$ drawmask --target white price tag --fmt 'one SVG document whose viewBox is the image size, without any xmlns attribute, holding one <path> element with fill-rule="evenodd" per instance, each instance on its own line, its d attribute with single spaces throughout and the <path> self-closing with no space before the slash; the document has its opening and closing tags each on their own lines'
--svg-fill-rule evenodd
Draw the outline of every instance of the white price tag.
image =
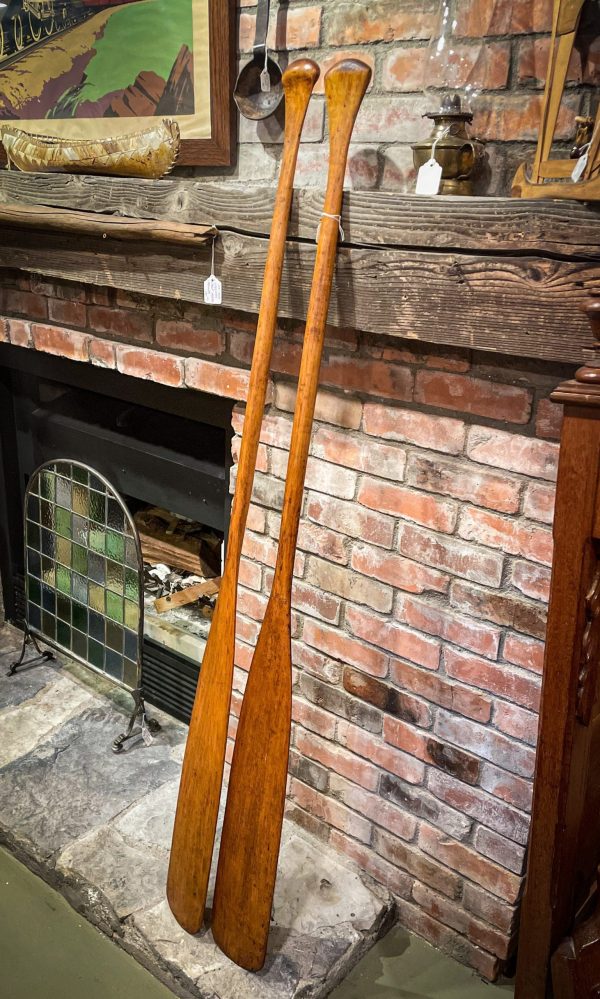
<svg viewBox="0 0 600 999">
<path fill-rule="evenodd" d="M 585 169 L 587 165 L 589 152 L 589 148 L 584 155 L 579 158 L 572 173 L 571 178 L 573 182 L 578 182 L 583 176 Z"/>
<path fill-rule="evenodd" d="M 212 242 L 211 273 L 204 283 L 204 302 L 207 304 L 218 305 L 222 305 L 222 283 L 215 275 L 215 243 L 217 236 L 215 236 Z"/>
<path fill-rule="evenodd" d="M 442 167 L 433 157 L 420 168 L 418 173 L 416 187 L 416 194 L 419 195 L 433 196 L 439 193 L 443 170 Z"/>
<path fill-rule="evenodd" d="M 265 67 L 260 75 L 260 85 L 262 93 L 270 93 L 271 89 L 271 84 L 269 70 Z"/>
<path fill-rule="evenodd" d="M 212 273 L 211 275 L 204 283 L 204 301 L 206 304 L 219 305 L 222 303 L 222 285 L 218 278 Z"/>
</svg>

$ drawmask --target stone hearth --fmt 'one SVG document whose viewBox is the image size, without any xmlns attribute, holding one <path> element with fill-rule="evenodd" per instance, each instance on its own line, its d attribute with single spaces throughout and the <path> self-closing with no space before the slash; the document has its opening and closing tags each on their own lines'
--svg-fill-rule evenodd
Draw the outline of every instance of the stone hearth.
<svg viewBox="0 0 600 999">
<path fill-rule="evenodd" d="M 326 996 L 386 929 L 393 913 L 391 897 L 328 847 L 286 820 L 267 965 L 259 975 L 247 974 L 226 959 L 216 947 L 210 933 L 191 938 L 174 922 L 165 899 L 167 863 L 186 727 L 155 710 L 163 729 L 149 748 L 139 742 L 117 758 L 110 750 L 112 739 L 124 728 L 127 695 L 70 661 L 24 669 L 9 679 L 5 672 L 21 643 L 21 633 L 6 625 L 0 631 L 0 715 L 3 738 L 0 753 L 0 839 L 45 880 L 59 889 L 78 910 L 180 994 L 212 999 L 284 999 Z"/>
</svg>

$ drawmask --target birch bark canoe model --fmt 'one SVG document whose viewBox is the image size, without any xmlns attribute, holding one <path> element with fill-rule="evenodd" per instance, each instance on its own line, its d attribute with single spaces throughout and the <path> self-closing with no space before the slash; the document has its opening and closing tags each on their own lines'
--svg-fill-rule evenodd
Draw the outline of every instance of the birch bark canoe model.
<svg viewBox="0 0 600 999">
<path fill-rule="evenodd" d="M 213 938 L 228 957 L 247 970 L 258 970 L 264 965 L 276 875 L 284 808 L 291 720 L 291 595 L 294 560 L 324 338 L 336 256 L 347 154 L 354 123 L 371 76 L 370 68 L 358 60 L 347 59 L 331 69 L 324 80 L 330 131 L 330 157 L 328 181 L 310 298 L 291 441 L 277 561 L 272 589 L 250 670 L 237 731 L 218 866 L 212 921 Z"/>
<path fill-rule="evenodd" d="M 303 59 L 290 64 L 283 77 L 286 107 L 286 121 L 282 162 L 273 218 L 249 385 L 247 405 L 224 571 L 218 601 L 203 659 L 184 758 L 172 844 L 167 887 L 169 905 L 179 924 L 190 933 L 198 933 L 203 922 L 223 775 L 234 663 L 237 583 L 245 527 L 251 496 L 261 424 L 264 410 L 278 306 L 286 239 L 300 137 L 309 101 L 320 71 L 314 61 Z"/>
</svg>

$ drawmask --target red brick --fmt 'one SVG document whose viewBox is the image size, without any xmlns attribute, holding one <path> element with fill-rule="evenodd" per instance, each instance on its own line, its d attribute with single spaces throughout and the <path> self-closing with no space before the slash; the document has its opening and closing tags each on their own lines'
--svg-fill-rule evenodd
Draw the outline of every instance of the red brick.
<svg viewBox="0 0 600 999">
<path fill-rule="evenodd" d="M 300 753 L 322 764 L 329 769 L 351 781 L 355 784 L 370 791 L 376 790 L 379 783 L 379 772 L 373 764 L 337 745 L 298 729 L 296 745 Z M 335 731 L 335 719 L 328 715 L 333 724 Z"/>
<path fill-rule="evenodd" d="M 369 843 L 371 835 L 371 824 L 356 813 L 330 798 L 324 796 L 315 790 L 292 778 L 291 783 L 291 798 L 301 807 L 312 813 L 321 820 L 364 843 Z"/>
<path fill-rule="evenodd" d="M 351 537 L 366 541 L 388 548 L 392 545 L 394 530 L 394 520 L 381 514 L 372 513 L 360 508 L 356 504 L 318 494 L 310 493 L 308 499 L 306 515 L 309 519 L 329 528 Z"/>
<path fill-rule="evenodd" d="M 471 366 L 467 353 L 463 357 L 458 351 L 452 354 L 447 353 L 442 356 L 433 355 L 425 357 L 425 367 L 448 371 L 467 372 Z"/>
<path fill-rule="evenodd" d="M 391 665 L 391 678 L 401 688 L 407 688 L 432 702 L 471 719 L 485 723 L 490 720 L 492 703 L 490 698 L 478 692 L 467 690 L 461 685 L 450 682 L 436 674 L 424 671 L 400 661 L 393 661 Z"/>
<path fill-rule="evenodd" d="M 460 681 L 506 698 L 532 710 L 538 710 L 540 698 L 540 687 L 538 679 L 527 673 L 520 674 L 515 668 L 505 665 L 491 662 L 469 655 L 462 650 L 447 648 L 444 653 L 446 673 L 451 677 Z"/>
<path fill-rule="evenodd" d="M 172 355 L 160 353 L 156 351 L 118 346 L 117 351 L 117 368 L 121 373 L 175 387 L 181 387 L 183 383 L 184 363 L 182 359 Z"/>
<path fill-rule="evenodd" d="M 360 427 L 362 416 L 363 407 L 362 403 L 354 399 L 345 399 L 330 392 L 320 391 L 317 395 L 315 410 L 315 420 L 355 430 Z M 297 390 L 295 386 L 287 383 L 277 382 L 275 389 L 275 402 L 278 409 L 291 413 L 295 412 Z"/>
<path fill-rule="evenodd" d="M 330 793 L 344 804 L 368 818 L 377 825 L 383 827 L 404 840 L 411 840 L 414 836 L 417 829 L 417 823 L 416 818 L 387 802 L 383 802 L 379 795 L 373 794 L 333 773 L 330 782 Z"/>
<path fill-rule="evenodd" d="M 428 405 L 520 424 L 528 423 L 531 414 L 532 396 L 530 391 L 516 386 L 504 385 L 495 381 L 479 380 L 467 375 L 422 371 L 417 373 L 415 389 L 415 399 Z"/>
<path fill-rule="evenodd" d="M 452 743 L 518 776 L 532 777 L 534 771 L 535 761 L 535 753 L 530 749 L 499 733 L 462 718 L 451 715 L 444 711 L 440 711 L 437 718 L 435 730 L 439 737 Z"/>
<path fill-rule="evenodd" d="M 267 473 L 269 469 L 269 452 L 265 445 L 259 444 L 256 458 L 255 469 L 260 472 Z M 241 438 L 235 437 L 232 442 L 231 451 L 232 457 L 235 464 L 239 464 L 239 460 L 241 445 Z"/>
<path fill-rule="evenodd" d="M 311 620 L 306 620 L 303 629 L 303 641 L 310 645 L 343 662 L 358 666 L 363 670 L 376 677 L 382 677 L 387 674 L 388 666 L 388 656 L 378 649 L 371 648 L 335 629 L 327 628 Z"/>
<path fill-rule="evenodd" d="M 437 767 L 457 777 L 467 784 L 477 783 L 480 769 L 480 762 L 470 755 L 433 738 L 427 733 L 419 731 L 401 719 L 385 717 L 383 725 L 383 735 L 386 742 L 432 766 Z"/>
<path fill-rule="evenodd" d="M 474 845 L 477 851 L 487 858 L 519 875 L 523 873 L 525 854 L 525 847 L 516 844 L 506 839 L 494 831 L 481 827 L 475 832 Z"/>
<path fill-rule="evenodd" d="M 6 326 L 6 334 L 5 339 L 14 345 L 25 347 L 31 347 L 31 324 L 26 321 L 11 318 L 2 321 Z"/>
<path fill-rule="evenodd" d="M 374 832 L 374 840 L 373 845 L 378 854 L 390 863 L 405 870 L 416 877 L 419 881 L 432 886 L 451 899 L 458 900 L 461 894 L 462 882 L 458 875 L 432 860 L 415 847 L 399 841 L 395 838 L 376 828 Z"/>
<path fill-rule="evenodd" d="M 53 326 L 33 324 L 31 329 L 34 346 L 37 350 L 79 361 L 88 361 L 88 347 L 90 339 L 89 335 Z"/>
<path fill-rule="evenodd" d="M 460 581 L 454 581 L 451 590 L 451 604 L 473 616 L 487 620 L 539 638 L 545 638 L 546 608 L 539 604 L 524 600 L 518 596 L 494 590 L 490 590 Z M 515 563 L 513 570 L 518 566 L 530 566 L 534 573 L 539 568 L 541 573 L 548 571 L 528 563 Z"/>
<path fill-rule="evenodd" d="M 553 524 L 556 492 L 554 485 L 547 485 L 540 483 L 533 483 L 528 486 L 525 498 L 523 511 L 526 516 L 534 520 L 537 520 L 547 524 Z"/>
<path fill-rule="evenodd" d="M 87 323 L 87 309 L 86 305 L 80 302 L 58 299 L 50 299 L 48 302 L 48 314 L 50 319 L 57 324 L 71 326 L 86 327 Z"/>
<path fill-rule="evenodd" d="M 472 917 L 460 907 L 416 881 L 413 891 L 413 897 L 421 909 L 438 921 L 464 935 L 474 943 L 502 959 L 508 956 L 510 942 L 505 935 Z"/>
<path fill-rule="evenodd" d="M 449 584 L 449 576 L 406 559 L 399 555 L 389 553 L 367 545 L 356 545 L 353 550 L 350 563 L 352 568 L 368 576 L 390 584 L 399 589 L 420 594 L 428 591 L 447 592 Z"/>
<path fill-rule="evenodd" d="M 510 906 L 471 883 L 467 883 L 464 887 L 462 899 L 465 908 L 472 912 L 477 916 L 508 934 L 512 934 L 515 928 L 518 910 L 515 906 Z"/>
<path fill-rule="evenodd" d="M 89 343 L 89 358 L 92 364 L 101 367 L 112 369 L 116 369 L 116 345 L 114 342 L 93 337 Z"/>
<path fill-rule="evenodd" d="M 541 437 L 550 438 L 556 440 L 560 440 L 561 429 L 563 420 L 563 406 L 554 403 L 548 399 L 541 399 L 538 405 L 536 417 L 536 434 Z"/>
<path fill-rule="evenodd" d="M 388 773 L 382 775 L 380 786 L 380 794 L 384 799 L 389 800 L 413 813 L 421 819 L 431 823 L 457 840 L 466 840 L 470 835 L 473 824 L 471 819 L 441 802 L 424 788 L 411 786 L 404 781 Z"/>
<path fill-rule="evenodd" d="M 501 965 L 497 957 L 470 943 L 465 937 L 431 917 L 422 908 L 408 902 L 403 898 L 398 898 L 397 905 L 399 923 L 411 932 L 424 938 L 437 949 L 443 951 L 455 960 L 472 968 L 482 977 L 490 981 L 495 981 L 499 973 Z"/>
<path fill-rule="evenodd" d="M 513 34 L 526 34 L 550 31 L 552 23 L 552 0 L 514 0 L 510 4 L 503 0 L 460 0 L 457 11 L 457 23 L 456 30 L 458 37 L 472 37 L 479 38 L 483 36 Z"/>
<path fill-rule="evenodd" d="M 412 401 L 413 385 L 413 374 L 408 368 L 379 361 L 363 359 L 344 355 L 333 355 L 322 366 L 320 378 L 323 384 L 340 388 L 346 391 L 354 391 L 401 401 Z"/>
<path fill-rule="evenodd" d="M 364 407 L 364 429 L 367 434 L 389 440 L 404 442 L 449 454 L 459 454 L 464 446 L 466 430 L 464 423 L 456 419 L 428 415 L 409 410 L 397 409 L 367 402 Z"/>
<path fill-rule="evenodd" d="M 247 530 L 244 536 L 243 549 L 243 555 L 272 568 L 275 566 L 277 555 L 277 546 L 271 538 L 266 538 L 255 535 Z"/>
<path fill-rule="evenodd" d="M 225 349 L 225 338 L 224 334 L 214 329 L 202 327 L 192 321 L 178 321 L 158 320 L 156 324 L 156 335 L 157 343 L 172 350 L 189 351 L 205 355 L 220 355 Z"/>
<path fill-rule="evenodd" d="M 326 739 L 333 739 L 335 734 L 336 720 L 331 714 L 295 695 L 293 699 L 293 718 L 296 723 Z M 331 769 L 335 769 L 328 760 L 333 759 L 338 748 L 332 744 L 322 743 L 321 739 L 317 740 L 301 729 L 297 729 L 295 745 L 301 753 L 324 764 Z"/>
<path fill-rule="evenodd" d="M 401 527 L 399 550 L 403 555 L 442 571 L 447 571 L 461 577 L 492 586 L 499 586 L 502 578 L 503 557 L 473 545 L 468 545 L 458 540 L 437 535 L 407 524 Z"/>
<path fill-rule="evenodd" d="M 321 24 L 322 8 L 315 5 L 296 9 L 292 8 L 286 10 L 282 16 L 272 20 L 268 38 L 270 47 L 280 50 L 288 50 L 314 48 L 319 45 Z"/>
<path fill-rule="evenodd" d="M 328 45 L 349 45 L 429 38 L 434 22 L 434 9 L 431 3 L 410 2 L 399 5 L 396 0 L 373 0 L 367 5 L 346 2 L 334 6 L 331 12 L 327 11 L 327 26 L 326 37 Z"/>
<path fill-rule="evenodd" d="M 245 401 L 247 397 L 249 380 L 249 372 L 221 364 L 188 357 L 185 361 L 185 382 L 187 387 L 207 393 Z M 272 394 L 272 386 L 268 386 L 266 402 L 269 402 Z"/>
<path fill-rule="evenodd" d="M 375 736 L 344 720 L 339 720 L 337 731 L 337 739 L 340 744 L 356 754 L 365 758 L 389 773 L 395 774 L 410 784 L 416 785 L 422 783 L 425 773 L 425 768 L 422 762 L 386 744 Z"/>
<path fill-rule="evenodd" d="M 529 828 L 529 816 L 476 787 L 467 786 L 462 780 L 456 779 L 453 775 L 432 770 L 429 777 L 428 788 L 435 796 L 463 814 L 467 815 L 486 827 L 494 830 L 510 840 L 522 845 L 527 843 Z"/>
<path fill-rule="evenodd" d="M 523 709 L 517 705 L 498 701 L 494 709 L 494 726 L 506 734 L 525 742 L 532 746 L 536 746 L 538 729 L 538 717 L 537 713 Z"/>
<path fill-rule="evenodd" d="M 47 316 L 47 299 L 41 295 L 24 290 L 20 290 L 8 287 L 0 288 L 0 306 L 3 311 L 25 315 L 28 319 L 35 320 L 44 320 Z"/>
<path fill-rule="evenodd" d="M 510 64 L 510 44 L 505 42 L 493 43 L 479 43 L 473 44 L 456 44 L 453 50 L 456 54 L 456 62 L 453 66 L 452 81 L 454 85 L 461 87 L 471 84 L 482 90 L 492 90 L 505 89 L 508 83 Z M 429 86 L 441 88 L 448 84 L 448 69 L 440 63 L 432 63 L 428 61 L 428 49 L 420 47 L 404 47 L 393 50 L 384 63 L 383 72 L 383 89 L 394 91 L 415 92 L 422 90 L 424 77 L 426 70 Z"/>
<path fill-rule="evenodd" d="M 397 896 L 409 896 L 414 879 L 372 853 L 370 849 L 348 838 L 335 829 L 331 831 L 330 842 L 333 847 L 350 858 L 377 881 Z"/>
<path fill-rule="evenodd" d="M 341 604 L 340 600 L 325 593 L 319 588 L 295 579 L 292 590 L 292 607 L 304 614 L 308 614 L 330 623 L 337 624 L 339 620 Z M 272 574 L 267 572 L 265 580 L 270 592 L 272 584 Z"/>
<path fill-rule="evenodd" d="M 454 870 L 458 871 L 475 883 L 485 887 L 495 895 L 509 902 L 515 902 L 520 896 L 522 883 L 520 878 L 481 856 L 465 844 L 456 842 L 433 828 L 423 825 L 419 837 L 419 844 L 424 851 Z"/>
<path fill-rule="evenodd" d="M 406 478 L 409 483 L 428 491 L 469 501 L 476 505 L 506 513 L 516 513 L 519 508 L 522 483 L 515 479 L 486 472 L 467 463 L 450 462 L 413 454 L 409 460 Z"/>
<path fill-rule="evenodd" d="M 349 468 L 345 468 L 311 457 L 308 461 L 305 480 L 306 488 L 342 499 L 353 499 L 356 490 L 357 473 Z M 286 478 L 289 453 L 274 447 L 271 451 L 271 470 L 272 474 L 282 479 Z"/>
<path fill-rule="evenodd" d="M 480 778 L 482 788 L 494 796 L 529 814 L 532 806 L 532 781 L 507 773 L 502 769 L 490 763 L 485 763 L 482 767 Z"/>
<path fill-rule="evenodd" d="M 375 442 L 365 438 L 359 438 L 325 427 L 317 427 L 313 435 L 311 446 L 311 454 L 331 462 L 398 482 L 403 478 L 406 461 L 406 452 L 392 445 L 386 445 L 379 441 Z"/>
<path fill-rule="evenodd" d="M 239 567 L 239 582 L 244 586 L 255 590 L 260 591 L 262 586 L 262 575 L 261 566 L 242 557 Z"/>
<path fill-rule="evenodd" d="M 496 468 L 500 468 L 534 477 L 552 481 L 556 480 L 558 457 L 558 445 L 486 427 L 472 427 L 468 433 L 467 453 L 473 460 Z"/>
<path fill-rule="evenodd" d="M 548 71 L 550 51 L 550 38 L 524 38 L 520 43 L 518 56 L 517 71 L 519 84 L 535 85 L 541 88 L 544 87 Z M 580 84 L 583 79 L 583 67 L 580 53 L 574 48 L 568 67 L 567 78 L 568 82 Z"/>
<path fill-rule="evenodd" d="M 358 607 L 348 606 L 346 610 L 346 621 L 353 634 L 381 648 L 387 649 L 395 654 L 432 670 L 437 670 L 439 666 L 440 643 L 424 637 L 401 626 L 395 622 Z"/>
<path fill-rule="evenodd" d="M 476 541 L 484 545 L 500 549 L 510 554 L 517 555 L 548 565 L 552 563 L 553 544 L 551 532 L 534 524 L 525 523 L 499 516 L 494 513 L 473 508 L 467 508 L 463 510 L 458 533 L 463 538 L 469 541 Z"/>
<path fill-rule="evenodd" d="M 406 596 L 401 599 L 397 617 L 411 627 L 495 659 L 501 642 L 499 629 L 472 621 L 466 617 L 449 612 L 447 608 Z"/>
<path fill-rule="evenodd" d="M 342 676 L 342 667 L 341 663 L 322 654 L 298 641 L 292 641 L 292 660 L 294 665 L 326 682 L 333 684 L 338 684 Z"/>
<path fill-rule="evenodd" d="M 425 728 L 429 728 L 432 723 L 432 717 L 431 710 L 424 701 L 411 696 L 347 666 L 343 676 L 343 686 L 346 691 L 392 715 Z"/>
<path fill-rule="evenodd" d="M 300 526 L 298 538 L 298 547 L 304 551 L 318 554 L 329 560 L 342 564 L 347 564 L 348 560 L 344 537 L 326 528 L 303 521 Z"/>
<path fill-rule="evenodd" d="M 503 654 L 503 658 L 514 664 L 539 674 L 542 673 L 544 661 L 544 643 L 519 635 L 508 634 L 505 640 Z"/>
<path fill-rule="evenodd" d="M 433 529 L 449 533 L 455 528 L 457 514 L 456 504 L 420 493 L 408 487 L 398 486 L 369 478 L 363 478 L 358 491 L 358 502 L 374 510 L 404 518 Z"/>
<path fill-rule="evenodd" d="M 384 612 L 391 611 L 393 600 L 393 592 L 392 588 L 358 574 L 345 567 L 312 557 L 308 561 L 306 581 L 328 592 L 333 593 L 347 600 L 366 605 L 376 610 Z"/>
<path fill-rule="evenodd" d="M 514 563 L 512 570 L 512 584 L 528 597 L 547 603 L 549 599 L 551 575 L 550 570 L 529 562 L 519 561 Z M 545 638 L 545 630 L 540 634 L 529 632 L 540 638 Z M 530 631 L 526 628 L 520 628 L 515 625 L 516 630 Z"/>
<path fill-rule="evenodd" d="M 536 141 L 538 132 L 542 109 L 542 94 L 518 93 L 480 97 L 476 105 L 473 124 L 473 132 L 478 135 L 485 134 L 488 141 Z M 581 97 L 579 92 L 567 92 L 563 99 L 557 121 L 556 139 L 569 140 L 573 134 L 573 117 L 580 113 Z"/>
<path fill-rule="evenodd" d="M 153 323 L 151 315 L 140 311 L 130 311 L 117 308 L 113 306 L 108 307 L 100 306 L 89 306 L 88 311 L 88 320 L 89 328 L 96 334 L 109 334 L 124 340 L 131 340 L 149 343 L 152 341 Z"/>
</svg>

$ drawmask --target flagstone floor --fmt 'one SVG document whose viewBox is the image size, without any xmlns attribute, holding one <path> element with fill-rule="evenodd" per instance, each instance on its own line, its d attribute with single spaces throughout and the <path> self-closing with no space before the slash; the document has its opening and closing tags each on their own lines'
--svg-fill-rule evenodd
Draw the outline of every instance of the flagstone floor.
<svg viewBox="0 0 600 999">
<path fill-rule="evenodd" d="M 153 710 L 163 728 L 149 747 L 139 740 L 118 757 L 111 752 L 112 741 L 125 727 L 130 696 L 72 661 L 21 669 L 13 678 L 5 674 L 20 645 L 21 633 L 6 625 L 0 631 L 0 843 L 64 895 L 78 911 L 179 994 L 214 999 L 318 999 L 330 993 L 389 926 L 392 908 L 388 893 L 365 882 L 355 867 L 286 820 L 266 967 L 256 976 L 242 971 L 220 954 L 209 933 L 190 938 L 174 921 L 165 899 L 167 861 L 187 727 Z M 31 936 L 30 957 L 34 961 L 35 935 Z"/>
</svg>

